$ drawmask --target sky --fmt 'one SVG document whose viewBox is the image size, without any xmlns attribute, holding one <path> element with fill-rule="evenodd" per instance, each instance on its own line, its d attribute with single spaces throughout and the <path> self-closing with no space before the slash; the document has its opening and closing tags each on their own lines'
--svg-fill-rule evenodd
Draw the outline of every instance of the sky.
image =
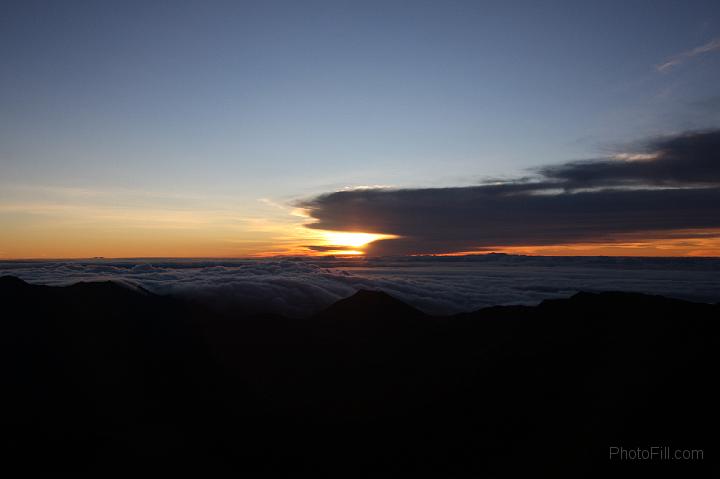
<svg viewBox="0 0 720 479">
<path fill-rule="evenodd" d="M 45 2 L 3 1 L 0 31 L 0 258 L 165 257 L 232 257 L 309 254 L 448 254 L 491 251 L 565 255 L 720 255 L 720 4 L 716 1 L 405 1 L 292 1 L 87 1 Z"/>
</svg>

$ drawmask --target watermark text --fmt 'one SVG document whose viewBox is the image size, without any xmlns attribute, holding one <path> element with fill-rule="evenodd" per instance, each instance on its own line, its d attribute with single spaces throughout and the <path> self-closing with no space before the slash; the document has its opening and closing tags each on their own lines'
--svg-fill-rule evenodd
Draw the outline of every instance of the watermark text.
<svg viewBox="0 0 720 479">
<path fill-rule="evenodd" d="M 692 449 L 674 448 L 670 446 L 655 446 L 628 448 L 621 446 L 609 446 L 609 460 L 616 461 L 699 461 L 704 459 L 704 449 Z"/>
</svg>

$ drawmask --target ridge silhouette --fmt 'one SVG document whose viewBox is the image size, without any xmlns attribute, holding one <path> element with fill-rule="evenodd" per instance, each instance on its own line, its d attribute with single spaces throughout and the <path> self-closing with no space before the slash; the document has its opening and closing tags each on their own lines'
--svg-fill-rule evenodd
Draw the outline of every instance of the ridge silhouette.
<svg viewBox="0 0 720 479">
<path fill-rule="evenodd" d="M 340 315 L 345 319 L 350 319 L 363 317 L 375 314 L 391 314 L 406 318 L 410 318 L 414 317 L 418 318 L 427 316 L 425 314 L 401 301 L 382 291 L 365 290 L 361 289 L 349 297 L 340 300 L 330 306 L 323 311 L 315 315 L 315 317 L 332 317 L 336 315 Z"/>
<path fill-rule="evenodd" d="M 13 277 L 0 277 L 0 372 L 4 403 L 0 413 L 0 443 L 4 464 L 35 472 L 102 473 L 108 471 L 194 472 L 199 474 L 244 473 L 256 478 L 289 475 L 321 477 L 424 477 L 508 477 L 522 474 L 583 477 L 690 476 L 707 477 L 717 473 L 718 392 L 714 381 L 720 361 L 719 306 L 632 293 L 578 293 L 569 298 L 544 301 L 537 306 L 502 306 L 442 318 L 428 316 L 383 292 L 360 291 L 309 318 L 247 317 L 241 313 L 219 315 L 201 304 L 166 297 L 111 282 L 85 283 L 64 287 L 32 285 Z M 627 463 L 608 461 L 609 446 L 642 447 L 648 445 L 705 449 L 703 462 Z"/>
</svg>

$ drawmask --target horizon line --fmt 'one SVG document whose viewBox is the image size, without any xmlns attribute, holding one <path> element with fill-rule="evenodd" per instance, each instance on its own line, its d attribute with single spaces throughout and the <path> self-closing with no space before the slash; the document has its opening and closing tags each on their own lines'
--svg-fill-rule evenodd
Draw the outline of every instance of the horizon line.
<svg viewBox="0 0 720 479">
<path fill-rule="evenodd" d="M 429 254 L 382 256 L 352 255 L 281 255 L 259 256 L 148 256 L 126 257 L 106 257 L 102 256 L 84 257 L 36 257 L 0 258 L 0 262 L 19 262 L 28 261 L 32 262 L 55 261 L 89 261 L 146 260 L 262 260 L 292 258 L 299 259 L 334 259 L 353 260 L 415 258 L 460 258 L 486 256 L 497 256 L 543 258 L 634 258 L 657 259 L 720 259 L 720 255 L 715 256 L 663 255 L 596 255 L 590 254 L 580 255 L 576 254 L 558 255 L 527 254 L 496 252 L 489 252 L 485 253 L 453 254 Z"/>
</svg>

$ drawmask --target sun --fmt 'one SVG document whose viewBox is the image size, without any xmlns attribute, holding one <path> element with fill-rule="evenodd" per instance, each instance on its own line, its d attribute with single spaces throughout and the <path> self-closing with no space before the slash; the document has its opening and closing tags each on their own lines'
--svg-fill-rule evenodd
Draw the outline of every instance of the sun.
<svg viewBox="0 0 720 479">
<path fill-rule="evenodd" d="M 329 231 L 323 233 L 328 245 L 333 245 L 349 247 L 361 247 L 379 239 L 387 239 L 393 237 L 392 235 L 387 235 L 366 233 L 346 232 L 337 232 Z"/>
<path fill-rule="evenodd" d="M 369 244 L 379 240 L 400 238 L 396 235 L 359 232 L 334 231 L 330 230 L 313 230 L 313 235 L 312 240 L 314 244 L 310 246 L 303 247 L 311 250 L 313 255 L 328 256 L 328 255 L 339 256 L 361 256 L 367 254 L 364 250 Z"/>
<path fill-rule="evenodd" d="M 383 239 L 393 239 L 398 237 L 395 235 L 379 234 L 356 232 L 324 231 L 322 234 L 324 243 L 328 246 L 336 246 L 347 250 L 361 248 L 375 241 Z M 354 251 L 348 254 L 362 254 L 362 251 Z"/>
</svg>

